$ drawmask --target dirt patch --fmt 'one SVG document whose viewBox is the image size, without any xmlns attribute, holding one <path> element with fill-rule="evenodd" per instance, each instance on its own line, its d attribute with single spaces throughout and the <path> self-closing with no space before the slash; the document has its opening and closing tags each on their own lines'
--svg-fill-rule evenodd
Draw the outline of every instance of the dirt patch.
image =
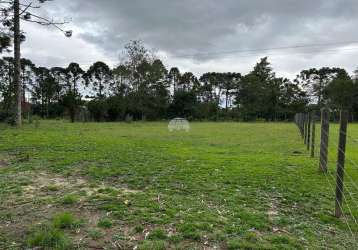
<svg viewBox="0 0 358 250">
<path fill-rule="evenodd" d="M 108 183 L 102 183 L 98 185 L 92 185 L 89 181 L 84 178 L 71 176 L 72 177 L 64 177 L 59 175 L 55 175 L 46 173 L 41 173 L 37 175 L 32 177 L 32 183 L 24 187 L 24 193 L 27 198 L 32 198 L 39 194 L 43 191 L 50 188 L 54 188 L 59 191 L 64 192 L 80 191 L 84 192 L 89 196 L 97 194 L 101 190 L 109 188 L 118 191 L 118 193 L 126 195 L 127 194 L 135 194 L 143 191 L 137 190 L 129 189 L 125 187 L 117 187 L 112 185 Z"/>
<path fill-rule="evenodd" d="M 279 214 L 278 207 L 277 203 L 279 203 L 275 200 L 272 200 L 270 204 L 270 207 L 268 211 L 267 212 L 268 218 L 271 224 L 273 224 L 272 231 L 274 233 L 283 233 L 287 234 L 288 232 L 286 230 L 275 225 L 274 226 L 274 221 L 277 219 Z"/>
<path fill-rule="evenodd" d="M 276 216 L 277 218 L 278 212 L 277 206 L 275 201 L 272 201 L 270 205 L 270 207 L 267 213 L 269 219 L 272 223 L 274 220 Z"/>
<path fill-rule="evenodd" d="M 122 188 L 114 187 L 109 185 L 101 184 L 101 185 L 94 187 L 85 186 L 80 188 L 79 191 L 83 191 L 84 192 L 88 195 L 90 196 L 95 194 L 98 193 L 100 192 L 98 191 L 108 188 L 110 188 L 117 191 L 122 194 L 134 194 L 142 192 L 139 190 L 133 190 L 126 188 Z"/>
<path fill-rule="evenodd" d="M 32 183 L 24 187 L 24 193 L 27 198 L 31 198 L 41 193 L 41 190 L 46 190 L 46 188 L 53 187 L 59 190 L 65 190 L 69 188 L 77 187 L 85 184 L 86 180 L 82 178 L 76 178 L 70 177 L 66 178 L 61 176 L 55 175 L 50 175 L 46 173 L 41 173 L 37 175 L 32 177 Z"/>
<path fill-rule="evenodd" d="M 4 160 L 0 160 L 0 168 L 4 168 L 9 166 L 9 164 Z"/>
</svg>

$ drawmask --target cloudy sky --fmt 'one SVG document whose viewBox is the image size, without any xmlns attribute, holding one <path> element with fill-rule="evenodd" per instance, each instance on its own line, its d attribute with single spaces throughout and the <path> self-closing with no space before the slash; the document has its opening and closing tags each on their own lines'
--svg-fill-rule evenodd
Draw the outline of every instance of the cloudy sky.
<svg viewBox="0 0 358 250">
<path fill-rule="evenodd" d="M 74 36 L 69 39 L 53 28 L 43 27 L 30 23 L 22 24 L 27 34 L 27 40 L 23 45 L 23 56 L 29 58 L 40 66 L 64 66 L 75 60 L 85 68 L 95 61 L 101 60 L 113 66 L 119 63 L 119 56 L 125 44 L 132 40 L 141 40 L 150 48 L 154 49 L 167 67 L 177 66 L 183 71 L 191 71 L 198 75 L 208 71 L 233 71 L 247 73 L 261 57 L 268 56 L 274 68 L 280 76 L 294 77 L 300 70 L 311 67 L 332 66 L 344 67 L 351 73 L 358 65 L 358 14 L 358 0 L 202 0 L 57 0 L 43 5 L 40 14 L 60 20 L 71 17 L 71 23 L 63 28 L 74 30 Z"/>
</svg>

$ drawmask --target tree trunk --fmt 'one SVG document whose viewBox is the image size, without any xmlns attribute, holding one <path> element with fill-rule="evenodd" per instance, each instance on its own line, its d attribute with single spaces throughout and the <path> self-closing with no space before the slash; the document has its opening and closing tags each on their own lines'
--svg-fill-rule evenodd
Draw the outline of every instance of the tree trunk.
<svg viewBox="0 0 358 250">
<path fill-rule="evenodd" d="M 21 60 L 20 42 L 21 44 L 20 38 L 21 34 L 20 33 L 20 7 L 19 0 L 14 0 L 14 76 L 15 98 L 15 103 L 16 109 L 15 110 L 16 117 L 16 123 L 17 127 L 21 127 L 22 125 L 22 97 L 21 70 L 21 63 L 20 58 Z"/>
<path fill-rule="evenodd" d="M 226 91 L 225 98 L 225 106 L 226 114 L 228 111 L 228 94 L 229 96 L 228 91 Z"/>
<path fill-rule="evenodd" d="M 50 101 L 47 97 L 46 106 L 46 118 L 49 119 L 49 111 Z"/>
</svg>

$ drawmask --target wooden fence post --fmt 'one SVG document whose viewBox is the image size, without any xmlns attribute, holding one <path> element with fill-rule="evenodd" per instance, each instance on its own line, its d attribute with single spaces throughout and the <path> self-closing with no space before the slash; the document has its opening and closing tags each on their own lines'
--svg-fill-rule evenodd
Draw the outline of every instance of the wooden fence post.
<svg viewBox="0 0 358 250">
<path fill-rule="evenodd" d="M 312 115 L 312 130 L 311 147 L 311 157 L 313 158 L 315 155 L 315 139 L 316 129 L 316 125 L 315 112 L 312 112 L 311 117 Z"/>
<path fill-rule="evenodd" d="M 307 142 L 307 125 L 308 123 L 307 114 L 303 114 L 304 126 L 304 144 L 308 143 Z"/>
<path fill-rule="evenodd" d="M 335 216 L 339 219 L 342 215 L 342 203 L 344 184 L 343 186 L 344 176 L 345 155 L 346 145 L 347 125 L 348 121 L 348 117 L 349 113 L 345 110 L 341 110 L 340 117 L 340 130 L 339 137 L 338 154 L 337 167 L 336 188 L 336 197 Z"/>
<path fill-rule="evenodd" d="M 302 133 L 302 137 L 304 140 L 304 136 L 305 130 L 304 132 L 305 124 L 304 117 L 304 113 L 301 113 L 301 125 Z"/>
<path fill-rule="evenodd" d="M 329 133 L 329 111 L 326 107 L 321 110 L 321 134 L 320 151 L 320 155 L 319 168 L 321 172 L 326 173 L 327 173 L 327 165 L 328 153 Z"/>
<path fill-rule="evenodd" d="M 311 122 L 312 116 L 311 118 L 311 113 L 308 113 L 307 116 L 308 120 L 307 118 L 308 122 L 307 120 L 307 150 L 311 149 L 310 148 L 310 146 L 311 140 L 310 142 L 311 136 Z"/>
<path fill-rule="evenodd" d="M 302 119 L 302 113 L 300 113 L 299 116 L 299 125 L 301 136 L 302 138 L 303 136 L 303 130 L 302 127 L 303 129 L 302 122 L 303 122 Z"/>
</svg>

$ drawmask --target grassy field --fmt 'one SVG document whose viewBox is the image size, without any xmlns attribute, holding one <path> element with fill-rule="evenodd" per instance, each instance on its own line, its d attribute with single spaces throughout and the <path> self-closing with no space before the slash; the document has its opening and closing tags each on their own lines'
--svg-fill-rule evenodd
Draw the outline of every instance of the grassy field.
<svg viewBox="0 0 358 250">
<path fill-rule="evenodd" d="M 334 207 L 333 178 L 335 167 L 337 132 L 337 125 L 331 128 L 330 174 L 326 176 L 318 173 L 318 160 L 310 158 L 295 125 L 288 123 L 192 123 L 191 132 L 168 132 L 166 123 L 141 123 L 71 124 L 61 121 L 41 121 L 39 127 L 28 125 L 19 130 L 2 126 L 0 132 L 0 249 L 19 249 L 40 247 L 47 249 L 256 249 L 357 249 L 357 241 L 352 235 L 358 236 L 358 228 L 349 210 L 358 218 L 358 188 L 358 168 L 347 163 L 347 189 L 352 196 L 348 196 L 344 208 L 347 218 L 339 220 L 332 216 Z M 358 162 L 358 143 L 349 140 L 347 155 L 352 160 Z M 358 125 L 349 125 L 349 135 L 353 138 L 358 138 Z M 351 233 L 346 223 L 350 225 Z"/>
</svg>

